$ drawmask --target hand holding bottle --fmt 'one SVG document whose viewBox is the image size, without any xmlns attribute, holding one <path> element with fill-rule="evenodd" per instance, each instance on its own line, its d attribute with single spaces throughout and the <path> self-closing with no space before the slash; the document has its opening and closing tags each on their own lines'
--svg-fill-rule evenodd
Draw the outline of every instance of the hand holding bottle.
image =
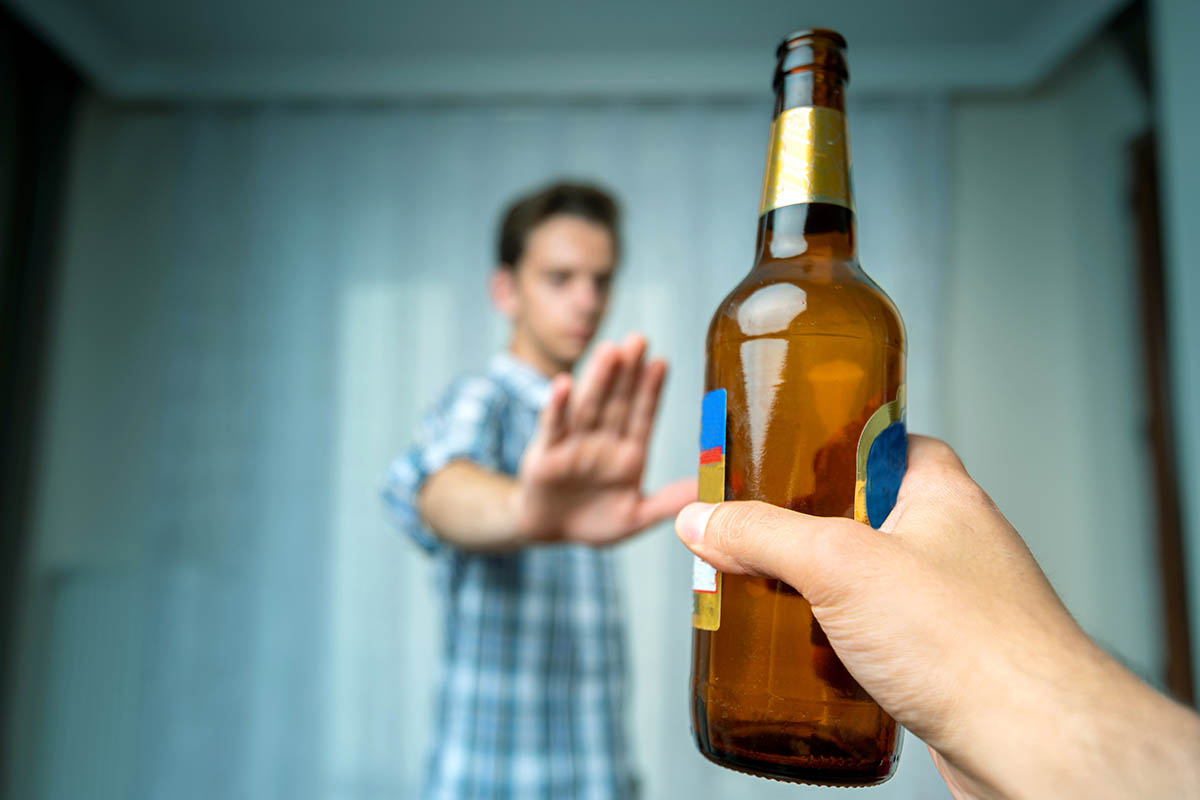
<svg viewBox="0 0 1200 800">
<path fill-rule="evenodd" d="M 721 571 L 779 578 L 804 595 L 845 667 L 884 709 L 929 745 L 939 769 L 955 796 L 1158 797 L 1200 796 L 1200 718 L 1146 686 L 1093 643 L 1068 613 L 1018 534 L 943 442 L 915 435 L 910 438 L 909 465 L 895 508 L 879 532 L 850 519 L 813 517 L 754 501 L 688 505 L 677 518 L 677 533 L 691 550 Z"/>
</svg>

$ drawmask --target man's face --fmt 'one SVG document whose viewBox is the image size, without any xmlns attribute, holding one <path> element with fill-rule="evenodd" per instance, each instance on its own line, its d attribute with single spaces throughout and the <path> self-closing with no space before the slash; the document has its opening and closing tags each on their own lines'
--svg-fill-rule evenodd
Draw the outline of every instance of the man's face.
<svg viewBox="0 0 1200 800">
<path fill-rule="evenodd" d="M 614 268 L 614 241 L 605 227 L 576 216 L 562 214 L 550 217 L 531 231 L 523 255 L 515 270 L 498 278 L 509 285 L 499 290 L 507 299 L 496 298 L 514 324 L 514 348 L 520 355 L 538 360 L 538 366 L 549 371 L 569 370 L 582 355 L 595 333 L 606 307 Z"/>
</svg>

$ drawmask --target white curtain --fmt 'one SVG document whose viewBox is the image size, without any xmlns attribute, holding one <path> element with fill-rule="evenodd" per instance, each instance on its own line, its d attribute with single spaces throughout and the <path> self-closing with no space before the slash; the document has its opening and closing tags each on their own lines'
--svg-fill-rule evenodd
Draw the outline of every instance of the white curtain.
<svg viewBox="0 0 1200 800">
<path fill-rule="evenodd" d="M 377 497 L 381 471 L 406 440 L 421 409 L 456 371 L 480 366 L 504 341 L 504 326 L 488 307 L 485 291 L 497 213 L 513 194 L 557 175 L 594 179 L 612 188 L 623 202 L 627 243 L 606 336 L 640 329 L 673 364 L 648 473 L 652 485 L 694 471 L 704 332 L 714 306 L 750 267 L 769 112 L 765 103 L 177 108 L 126 108 L 95 99 L 86 108 L 76 148 L 48 411 L 33 579 L 40 600 L 26 635 L 40 655 L 26 664 L 29 730 L 23 785 L 37 798 L 405 798 L 416 793 L 427 748 L 440 630 L 429 562 L 388 526 Z M 922 99 L 867 103 L 850 109 L 863 264 L 903 310 L 910 336 L 910 425 L 937 430 L 943 402 L 936 373 L 944 280 L 946 114 L 940 101 Z M 633 673 L 633 736 L 649 798 L 797 797 L 808 790 L 749 778 L 708 765 L 695 751 L 688 730 L 690 558 L 665 525 L 621 548 Z M 910 737 L 898 777 L 873 797 L 926 798 L 945 794 L 922 745 Z"/>
</svg>

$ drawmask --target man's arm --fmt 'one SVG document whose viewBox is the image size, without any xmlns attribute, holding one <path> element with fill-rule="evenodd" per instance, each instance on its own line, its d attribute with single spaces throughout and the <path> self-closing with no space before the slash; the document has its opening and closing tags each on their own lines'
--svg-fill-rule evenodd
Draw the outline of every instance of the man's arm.
<svg viewBox="0 0 1200 800">
<path fill-rule="evenodd" d="M 618 347 L 603 342 L 574 388 L 570 376 L 560 375 L 553 382 L 533 438 L 524 455 L 516 479 L 466 461 L 454 461 L 428 478 L 417 497 L 421 517 L 444 541 L 469 550 L 502 550 L 544 542 L 580 542 L 599 545 L 616 542 L 674 514 L 696 496 L 693 479 L 678 481 L 649 496 L 642 495 L 641 486 L 649 439 L 666 369 L 662 360 L 644 362 L 645 340 L 635 334 Z"/>
<path fill-rule="evenodd" d="M 428 479 L 419 495 L 419 510 L 425 522 L 441 539 L 462 549 L 473 550 L 506 550 L 526 545 L 526 538 L 517 527 L 516 498 L 518 481 L 468 461 L 454 461 Z"/>
</svg>

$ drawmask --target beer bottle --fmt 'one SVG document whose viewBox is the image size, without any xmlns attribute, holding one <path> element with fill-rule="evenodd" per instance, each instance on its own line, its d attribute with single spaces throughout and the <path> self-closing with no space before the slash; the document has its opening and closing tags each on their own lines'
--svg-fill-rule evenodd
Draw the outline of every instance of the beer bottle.
<svg viewBox="0 0 1200 800">
<path fill-rule="evenodd" d="M 834 31 L 817 29 L 794 32 L 780 45 L 774 78 L 775 104 L 763 187 L 754 267 L 718 307 L 708 330 L 706 375 L 701 424 L 700 500 L 759 500 L 814 515 L 853 517 L 877 528 L 891 510 L 906 461 L 904 324 L 891 301 L 858 266 L 844 93 L 848 78 L 844 39 Z M 897 765 L 901 739 L 896 723 L 865 693 L 837 658 L 804 597 L 780 581 L 720 573 L 696 559 L 693 580 L 692 724 L 699 750 L 710 760 L 733 769 L 783 780 L 847 786 L 879 783 L 890 777 Z"/>
</svg>

